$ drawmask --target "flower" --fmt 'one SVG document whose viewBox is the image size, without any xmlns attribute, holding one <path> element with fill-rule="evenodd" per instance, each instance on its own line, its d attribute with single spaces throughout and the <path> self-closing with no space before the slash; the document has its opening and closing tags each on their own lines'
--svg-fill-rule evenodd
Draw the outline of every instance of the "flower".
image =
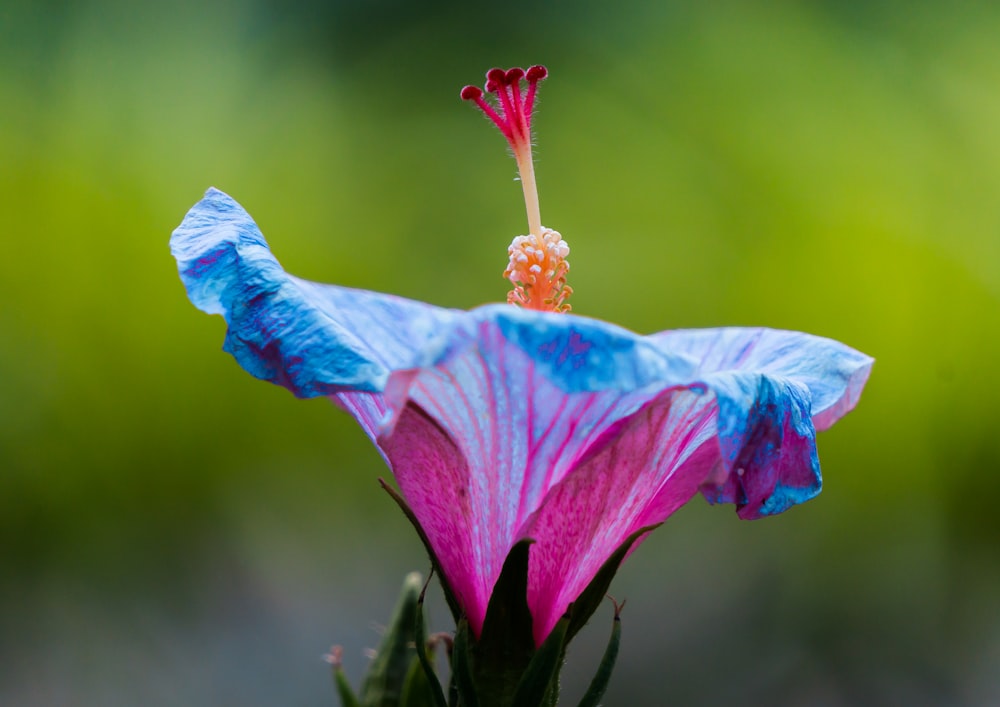
<svg viewBox="0 0 1000 707">
<path fill-rule="evenodd" d="M 540 646 L 569 607 L 627 538 L 660 523 L 700 491 L 712 503 L 733 503 L 744 520 L 776 514 L 815 496 L 822 486 L 814 435 L 854 408 L 869 374 L 873 359 L 837 342 L 803 333 L 757 328 L 678 330 L 644 336 L 599 320 L 565 313 L 565 242 L 540 225 L 536 198 L 527 197 L 530 233 L 511 244 L 508 274 L 514 287 L 507 304 L 492 304 L 466 311 L 447 309 L 391 295 L 303 281 L 283 271 L 248 212 L 223 192 L 210 188 L 174 232 L 170 244 L 191 301 L 205 312 L 224 315 L 228 325 L 224 347 L 250 374 L 283 386 L 299 397 L 327 396 L 354 417 L 384 456 L 421 530 L 450 593 L 476 636 L 481 631 L 491 595 L 509 552 L 520 540 L 531 539 L 526 593 L 535 644 Z M 462 97 L 478 103 L 511 141 L 528 195 L 530 113 L 543 68 L 488 73 L 487 91 L 501 95 L 499 112 L 484 101 L 480 90 L 466 87 Z M 529 91 L 522 94 L 519 81 L 529 79 Z"/>
</svg>

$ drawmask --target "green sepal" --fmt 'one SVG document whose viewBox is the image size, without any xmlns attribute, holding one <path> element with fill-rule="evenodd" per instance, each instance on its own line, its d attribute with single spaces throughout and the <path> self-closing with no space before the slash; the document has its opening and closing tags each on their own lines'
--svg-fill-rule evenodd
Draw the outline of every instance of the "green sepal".
<svg viewBox="0 0 1000 707">
<path fill-rule="evenodd" d="M 458 623 L 454 643 L 452 658 L 452 675 L 455 689 L 454 693 L 458 700 L 453 707 L 479 707 L 479 702 L 475 681 L 473 677 L 473 659 L 471 653 L 473 644 L 470 627 L 467 620 L 463 617 Z"/>
<path fill-rule="evenodd" d="M 420 660 L 414 658 L 411 662 L 409 670 L 403 685 L 400 701 L 400 707 L 447 707 L 437 703 L 432 685 L 436 682 L 436 677 L 429 676 Z M 437 689 L 440 693 L 440 685 Z"/>
<path fill-rule="evenodd" d="M 587 586 L 570 607 L 570 622 L 567 632 L 566 639 L 567 643 L 581 630 L 599 606 L 606 595 L 611 582 L 632 545 L 643 535 L 657 528 L 660 524 L 655 524 L 641 528 L 628 536 L 609 558 L 604 563 Z"/>
<path fill-rule="evenodd" d="M 360 703 L 348 681 L 339 663 L 339 659 L 334 665 L 333 670 L 333 675 L 335 687 L 341 702 L 341 707 L 361 707 Z"/>
<path fill-rule="evenodd" d="M 621 605 L 615 603 L 615 608 L 612 632 L 600 664 L 583 698 L 579 703 L 577 707 L 597 707 L 607 688 L 613 671 L 618 654 L 621 634 L 621 626 L 620 613 L 625 602 Z"/>
<path fill-rule="evenodd" d="M 558 699 L 559 687 L 558 683 L 560 670 L 564 661 L 567 636 L 570 620 L 567 612 L 559 621 L 544 642 L 537 650 L 523 673 L 514 693 L 512 701 L 508 704 L 520 707 L 545 707 L 555 704 Z"/>
<path fill-rule="evenodd" d="M 415 625 L 415 634 L 416 638 L 415 645 L 419 668 L 424 677 L 426 687 L 424 692 L 426 696 L 425 701 L 419 704 L 433 705 L 433 707 L 448 707 L 442 688 L 432 661 L 433 656 L 429 656 L 427 648 L 428 644 L 423 612 L 425 595 L 430 579 L 428 579 L 420 593 L 417 605 L 417 611 Z M 403 707 L 416 707 L 417 703 L 406 702 Z"/>
<path fill-rule="evenodd" d="M 457 625 L 463 613 L 443 571 L 427 536 L 412 510 L 402 496 L 383 479 L 379 477 L 378 482 L 386 493 L 393 499 L 413 526 L 422 542 L 436 572 L 447 602 L 448 606 Z"/>
<path fill-rule="evenodd" d="M 507 557 L 491 595 L 479 640 L 474 645 L 474 676 L 481 695 L 489 695 L 489 703 L 514 704 L 510 700 L 535 651 L 531 614 L 527 602 L 527 582 L 529 550 L 534 541 L 522 540 L 513 547 Z"/>
<path fill-rule="evenodd" d="M 415 662 L 415 642 L 426 640 L 426 636 L 415 636 L 415 631 L 418 603 L 422 582 L 419 574 L 411 573 L 404 580 L 403 589 L 392 618 L 381 641 L 364 682 L 361 693 L 361 701 L 367 707 L 399 707 L 404 685 L 411 668 L 411 663 Z"/>
</svg>

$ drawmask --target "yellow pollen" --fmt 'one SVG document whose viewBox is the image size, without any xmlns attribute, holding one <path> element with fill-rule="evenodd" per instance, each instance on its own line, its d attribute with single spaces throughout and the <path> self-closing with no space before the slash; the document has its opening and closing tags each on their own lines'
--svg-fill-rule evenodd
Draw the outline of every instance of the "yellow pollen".
<svg viewBox="0 0 1000 707">
<path fill-rule="evenodd" d="M 566 275 L 570 268 L 566 259 L 570 249 L 557 231 L 542 227 L 540 238 L 533 234 L 517 236 L 508 249 L 509 262 L 504 274 L 514 287 L 508 294 L 508 303 L 535 310 L 559 312 L 568 312 L 571 306 L 565 301 L 573 291 L 566 283 Z"/>
</svg>

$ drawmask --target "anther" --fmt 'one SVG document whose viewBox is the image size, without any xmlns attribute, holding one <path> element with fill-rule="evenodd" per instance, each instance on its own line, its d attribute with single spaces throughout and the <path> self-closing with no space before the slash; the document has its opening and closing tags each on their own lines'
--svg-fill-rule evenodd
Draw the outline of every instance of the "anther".
<svg viewBox="0 0 1000 707">
<path fill-rule="evenodd" d="M 570 266 L 566 259 L 570 250 L 559 233 L 550 229 L 543 229 L 542 239 L 538 239 L 533 235 L 519 236 L 514 239 L 509 249 L 509 262 L 504 274 L 514 287 L 508 294 L 508 303 L 531 309 L 561 312 L 569 311 L 570 305 L 565 302 L 573 290 L 565 283 Z"/>
</svg>

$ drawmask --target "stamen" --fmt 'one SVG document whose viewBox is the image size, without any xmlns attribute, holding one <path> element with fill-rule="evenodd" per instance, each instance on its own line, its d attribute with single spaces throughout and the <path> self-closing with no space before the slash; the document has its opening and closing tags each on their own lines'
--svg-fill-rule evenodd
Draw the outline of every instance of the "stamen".
<svg viewBox="0 0 1000 707">
<path fill-rule="evenodd" d="M 495 67 L 486 73 L 485 92 L 494 95 L 495 105 L 485 101 L 484 91 L 474 86 L 465 86 L 461 92 L 462 99 L 473 102 L 497 127 L 508 141 L 517 163 L 524 196 L 530 235 L 516 237 L 509 249 L 510 261 L 504 274 L 514 286 L 508 297 L 508 302 L 532 309 L 555 311 L 568 311 L 570 306 L 564 302 L 572 290 L 564 283 L 569 266 L 566 260 L 569 249 L 558 233 L 542 226 L 535 180 L 531 147 L 531 120 L 539 82 L 548 76 L 544 66 L 536 65 L 526 71 L 516 67 L 505 71 Z M 525 79 L 528 85 L 525 91 L 520 84 Z"/>
<path fill-rule="evenodd" d="M 569 254 L 569 247 L 558 232 L 545 228 L 541 240 L 531 234 L 515 237 L 508 249 L 509 262 L 504 275 L 514 286 L 508 295 L 508 303 L 531 309 L 546 311 L 567 312 L 572 307 L 565 301 L 573 291 L 565 282 L 570 265 L 566 259 Z"/>
</svg>

